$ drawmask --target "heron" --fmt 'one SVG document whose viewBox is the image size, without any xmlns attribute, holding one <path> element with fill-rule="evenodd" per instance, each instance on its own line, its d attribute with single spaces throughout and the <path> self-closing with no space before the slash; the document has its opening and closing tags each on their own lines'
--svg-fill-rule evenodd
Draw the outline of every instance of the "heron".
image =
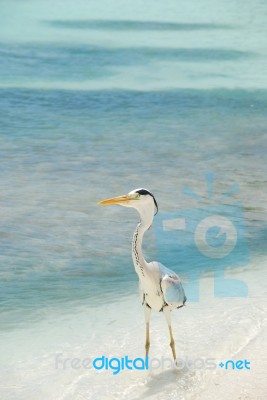
<svg viewBox="0 0 267 400">
<path fill-rule="evenodd" d="M 144 313 L 146 325 L 146 332 L 145 347 L 146 357 L 148 356 L 150 347 L 150 322 L 151 310 L 158 312 L 163 312 L 169 329 L 170 341 L 170 346 L 174 360 L 176 360 L 176 351 L 171 322 L 171 311 L 183 307 L 187 299 L 182 285 L 181 280 L 177 274 L 157 261 L 147 262 L 144 257 L 142 250 L 142 243 L 145 232 L 151 227 L 154 217 L 158 211 L 158 205 L 154 195 L 148 190 L 143 188 L 139 188 L 129 192 L 128 194 L 103 200 L 97 203 L 101 205 L 111 205 L 115 204 L 136 209 L 140 216 L 140 220 L 135 230 L 132 241 L 132 256 L 135 270 L 139 278 L 139 285 L 141 301 L 144 308 Z"/>
</svg>

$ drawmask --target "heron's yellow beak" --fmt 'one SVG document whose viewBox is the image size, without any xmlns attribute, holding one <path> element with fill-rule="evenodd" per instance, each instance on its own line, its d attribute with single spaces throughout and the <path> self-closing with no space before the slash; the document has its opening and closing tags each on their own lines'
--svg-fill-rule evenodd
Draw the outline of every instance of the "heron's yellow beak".
<svg viewBox="0 0 267 400">
<path fill-rule="evenodd" d="M 100 205 L 121 204 L 127 202 L 131 200 L 138 200 L 139 198 L 139 194 L 137 193 L 133 193 L 135 194 L 129 194 L 117 197 L 106 199 L 99 202 L 97 203 Z"/>
</svg>

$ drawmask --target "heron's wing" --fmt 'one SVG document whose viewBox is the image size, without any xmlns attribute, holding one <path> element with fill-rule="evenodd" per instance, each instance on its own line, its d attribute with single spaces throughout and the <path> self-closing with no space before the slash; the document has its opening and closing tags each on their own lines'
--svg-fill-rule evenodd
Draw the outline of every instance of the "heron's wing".
<svg viewBox="0 0 267 400">
<path fill-rule="evenodd" d="M 177 308 L 183 306 L 186 300 L 186 298 L 182 284 L 180 279 L 178 275 L 161 264 L 159 266 L 161 274 L 161 287 L 165 302 L 169 305 Z"/>
<path fill-rule="evenodd" d="M 141 281 L 139 281 L 139 289 L 140 299 L 142 303 L 143 305 L 144 303 L 144 291 Z"/>
</svg>

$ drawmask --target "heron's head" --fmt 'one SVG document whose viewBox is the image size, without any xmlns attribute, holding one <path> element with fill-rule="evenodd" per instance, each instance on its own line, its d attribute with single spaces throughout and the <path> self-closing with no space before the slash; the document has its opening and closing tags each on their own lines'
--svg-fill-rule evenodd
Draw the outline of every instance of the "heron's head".
<svg viewBox="0 0 267 400">
<path fill-rule="evenodd" d="M 135 208 L 139 212 L 142 221 L 150 226 L 153 220 L 154 215 L 158 212 L 158 206 L 155 198 L 153 194 L 146 189 L 142 188 L 138 188 L 128 193 L 128 194 L 117 197 L 107 199 L 99 202 L 98 204 L 103 205 L 118 204 L 122 206 Z"/>
</svg>

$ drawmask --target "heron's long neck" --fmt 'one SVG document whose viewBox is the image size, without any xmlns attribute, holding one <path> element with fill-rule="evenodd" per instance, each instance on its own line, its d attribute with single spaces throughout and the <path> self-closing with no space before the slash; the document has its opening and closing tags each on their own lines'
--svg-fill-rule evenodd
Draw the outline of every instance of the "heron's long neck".
<svg viewBox="0 0 267 400">
<path fill-rule="evenodd" d="M 144 258 L 142 251 L 142 244 L 143 238 L 145 231 L 148 229 L 141 221 L 137 226 L 133 236 L 132 245 L 132 255 L 135 268 L 136 271 L 140 279 L 141 279 L 146 276 L 146 266 L 147 264 Z"/>
</svg>

